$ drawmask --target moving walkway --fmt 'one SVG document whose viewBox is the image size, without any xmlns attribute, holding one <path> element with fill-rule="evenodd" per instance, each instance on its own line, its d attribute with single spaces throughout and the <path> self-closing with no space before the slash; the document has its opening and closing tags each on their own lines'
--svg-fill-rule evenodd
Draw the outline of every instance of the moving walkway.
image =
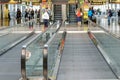
<svg viewBox="0 0 120 80">
<path fill-rule="evenodd" d="M 63 51 L 59 68 L 58 73 L 59 74 L 55 77 L 57 78 L 56 80 L 92 80 L 118 80 L 120 75 L 119 60 L 120 47 L 119 45 L 120 41 L 118 36 L 119 35 L 114 33 L 114 34 L 109 31 L 104 29 L 103 27 L 99 26 L 94 23 L 90 21 L 89 22 L 89 29 L 88 34 L 86 33 L 78 33 L 74 34 L 72 33 L 68 33 L 66 37 L 65 46 Z M 97 30 L 99 31 L 96 31 Z"/>
<path fill-rule="evenodd" d="M 119 70 L 120 72 L 119 65 L 119 45 L 116 45 L 120 42 L 119 38 L 115 37 L 114 37 L 109 33 L 98 26 L 96 24 L 96 27 L 92 26 L 93 23 L 89 24 L 89 30 L 88 34 L 86 33 L 75 33 L 59 32 L 60 28 L 60 23 L 57 27 L 57 23 L 56 23 L 50 28 L 42 33 L 37 35 L 35 34 L 32 36 L 28 38 L 18 45 L 14 47 L 10 50 L 8 51 L 4 54 L 0 56 L 1 65 L 0 66 L 2 67 L 0 70 L 1 74 L 0 77 L 1 80 L 16 80 L 20 79 L 20 78 L 24 80 L 28 79 L 32 80 L 33 79 L 38 80 L 36 79 L 41 79 L 46 78 L 44 79 L 59 80 L 67 80 L 67 79 L 71 80 L 75 79 L 76 80 L 80 79 L 83 80 L 118 80 L 119 78 Z M 20 46 L 21 46 L 23 45 L 22 51 L 21 52 Z M 8 66 L 9 67 L 11 68 L 9 70 Z M 94 31 L 91 29 L 94 29 L 95 31 Z M 8 75 L 6 78 L 6 74 Z M 97 32 L 96 30 L 100 30 L 98 31 Z M 23 52 L 22 53 L 22 54 L 19 53 Z M 20 67 L 21 64 L 21 69 Z M 3 67 L 6 66 L 8 67 Z"/>
<path fill-rule="evenodd" d="M 0 80 L 19 80 L 21 77 L 21 54 L 20 54 L 22 49 L 22 45 L 26 44 L 28 42 L 38 35 L 41 35 L 45 32 L 38 34 L 34 33 L 34 28 L 32 31 L 26 23 L 26 26 L 22 26 L 24 25 L 22 24 L 16 27 L 12 27 L 12 29 L 10 28 L 11 31 L 6 32 L 5 35 L 3 35 L 0 37 L 1 41 L 2 42 L 2 41 L 5 42 L 6 37 L 7 39 L 6 41 L 9 41 L 5 43 L 2 43 L 1 42 L 1 46 L 2 50 L 1 48 L 0 63 Z M 54 24 L 52 25 L 46 30 L 48 34 L 49 33 L 51 32 L 51 36 L 54 31 L 55 33 L 56 25 L 57 24 Z M 43 36 L 46 38 L 46 37 L 49 38 L 49 36 L 47 34 Z M 16 34 L 25 34 L 23 35 L 19 35 L 19 36 Z M 5 30 L 7 31 L 6 29 L 2 32 L 5 32 Z M 8 39 L 10 38 L 11 38 L 13 39 Z M 9 34 L 6 34 L 7 33 Z M 10 36 L 12 37 L 9 37 Z"/>
<path fill-rule="evenodd" d="M 117 44 L 120 42 L 120 40 L 115 38 L 106 31 L 100 28 L 99 26 L 95 27 L 89 24 L 89 30 L 88 34 L 86 33 L 67 33 L 66 31 L 62 33 L 60 32 L 59 32 L 53 35 L 46 43 L 47 44 L 43 44 L 42 47 L 39 47 L 39 49 L 33 49 L 33 47 L 27 49 L 27 48 L 24 50 L 37 50 L 35 51 L 33 51 L 32 54 L 38 51 L 40 54 L 39 53 L 36 59 L 35 55 L 33 55 L 34 57 L 35 58 L 29 57 L 32 58 L 27 61 L 26 62 L 24 68 L 23 78 L 27 79 L 28 78 L 32 80 L 33 79 L 38 79 L 42 80 L 44 77 L 44 79 L 59 80 L 74 80 L 72 79 L 79 80 L 77 79 L 84 80 L 118 80 L 119 78 L 119 54 L 119 50 L 120 50 L 118 45 L 113 45 L 115 43 L 111 43 L 114 42 Z M 113 54 L 114 52 L 114 50 L 112 50 L 113 52 L 109 52 L 111 48 L 117 50 L 116 51 L 116 54 Z M 30 65 L 28 63 L 30 62 L 28 61 L 36 61 L 31 64 L 31 68 Z M 116 46 L 116 48 L 110 47 L 110 44 L 113 44 L 111 45 Z M 106 41 L 110 38 L 109 42 Z M 43 52 L 40 52 L 41 50 L 42 49 Z M 93 28 L 94 30 L 94 31 L 92 30 Z M 40 56 L 43 55 L 43 57 Z M 98 30 L 100 31 L 95 31 Z M 105 40 L 106 42 L 104 43 Z"/>
<path fill-rule="evenodd" d="M 10 27 L 3 29 L 0 30 L 0 36 L 1 34 L 0 39 L 0 80 L 18 80 L 21 76 L 20 69 L 21 71 L 20 64 L 21 66 L 20 61 L 21 59 L 20 58 L 21 54 L 20 56 L 21 48 L 22 44 L 26 43 L 28 41 L 36 35 L 35 33 L 34 35 L 34 29 L 32 30 L 29 29 L 29 22 L 34 22 L 34 20 L 28 22 L 24 22 L 26 23 L 16 25 L 12 27 Z"/>
<path fill-rule="evenodd" d="M 43 76 L 43 52 L 45 43 L 49 42 L 49 41 L 54 34 L 55 36 L 57 32 L 60 28 L 60 25 L 62 25 L 58 22 L 56 22 L 52 25 L 53 26 L 44 32 L 40 34 L 39 34 L 27 43 L 23 45 L 21 57 L 21 72 L 22 78 L 23 80 L 30 79 L 36 79 L 34 80 L 41 79 Z M 56 48 L 55 49 L 56 51 Z"/>
</svg>

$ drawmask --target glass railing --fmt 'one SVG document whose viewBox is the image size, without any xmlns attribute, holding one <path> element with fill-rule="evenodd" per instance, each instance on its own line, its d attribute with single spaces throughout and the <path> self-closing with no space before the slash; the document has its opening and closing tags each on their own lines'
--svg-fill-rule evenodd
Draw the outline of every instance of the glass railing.
<svg viewBox="0 0 120 80">
<path fill-rule="evenodd" d="M 59 66 L 62 52 L 64 47 L 65 39 L 66 35 L 66 31 L 62 32 L 64 33 L 58 33 L 52 36 L 52 38 L 44 45 L 43 58 L 43 76 L 45 80 L 56 80 Z"/>
<path fill-rule="evenodd" d="M 90 37 L 94 43 L 95 43 L 97 47 L 101 52 L 107 62 L 110 66 L 111 69 L 118 79 L 119 77 L 120 79 L 120 60 L 119 62 L 120 58 L 120 39 L 111 33 L 107 30 L 103 28 L 100 26 L 96 25 L 96 27 L 95 27 L 93 32 L 93 24 L 90 20 L 89 23 L 89 32 L 88 32 Z M 95 31 L 95 28 L 100 30 L 102 31 Z"/>
<path fill-rule="evenodd" d="M 23 46 L 21 60 L 21 70 L 22 78 L 26 80 L 27 78 L 32 77 L 39 77 L 43 76 L 43 52 L 44 44 L 58 31 L 60 27 L 60 23 L 55 23 L 52 25 L 47 29 L 43 32 L 39 34 L 34 38 L 24 45 Z"/>
<path fill-rule="evenodd" d="M 20 24 L 4 29 L 0 30 L 0 56 L 2 54 L 11 47 L 15 46 L 17 44 L 30 36 L 34 33 L 34 27 L 36 24 L 35 25 L 35 20 L 33 20 Z"/>
<path fill-rule="evenodd" d="M 119 17 L 113 16 L 110 18 L 110 25 L 108 25 L 108 18 L 106 17 L 100 17 L 102 16 L 96 18 L 96 23 L 103 28 L 108 31 L 108 32 L 120 37 L 120 28 L 118 22 L 119 21 L 118 18 Z"/>
<path fill-rule="evenodd" d="M 6 27 L 8 28 L 2 29 L 0 31 L 0 36 L 2 36 L 3 34 L 3 36 L 10 33 L 18 33 L 16 32 L 20 31 L 18 32 L 23 31 L 23 32 L 28 31 L 29 32 L 33 30 L 36 24 L 36 20 L 34 20 L 36 19 L 32 20 L 19 24 L 12 26 Z"/>
</svg>

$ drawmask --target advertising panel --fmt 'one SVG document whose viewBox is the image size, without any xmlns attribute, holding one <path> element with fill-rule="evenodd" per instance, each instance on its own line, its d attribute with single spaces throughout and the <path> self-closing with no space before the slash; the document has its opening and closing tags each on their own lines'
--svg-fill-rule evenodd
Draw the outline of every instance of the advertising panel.
<svg viewBox="0 0 120 80">
<path fill-rule="evenodd" d="M 83 9 L 84 16 L 83 17 L 84 19 L 88 19 L 88 12 L 89 8 L 88 4 L 83 3 L 85 4 L 83 5 L 84 9 L 83 7 L 84 11 Z"/>
<path fill-rule="evenodd" d="M 103 5 L 105 1 L 103 0 L 90 0 L 91 5 Z"/>
<path fill-rule="evenodd" d="M 69 0 L 68 2 L 69 4 L 73 4 L 76 3 L 76 0 Z"/>
<path fill-rule="evenodd" d="M 84 2 L 82 6 L 83 8 L 83 12 L 84 16 L 83 17 L 85 20 L 88 19 L 88 12 L 90 3 L 89 5 L 90 0 L 89 2 L 89 0 L 84 0 Z"/>
<path fill-rule="evenodd" d="M 120 5 L 120 0 L 109 0 L 110 3 L 114 3 L 118 4 L 119 3 Z"/>
</svg>

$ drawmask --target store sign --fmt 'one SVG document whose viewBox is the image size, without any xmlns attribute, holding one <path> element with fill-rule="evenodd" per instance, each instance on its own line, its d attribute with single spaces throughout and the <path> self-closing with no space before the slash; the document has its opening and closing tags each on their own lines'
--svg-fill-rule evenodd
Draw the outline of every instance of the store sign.
<svg viewBox="0 0 120 80">
<path fill-rule="evenodd" d="M 32 5 L 39 5 L 41 4 L 37 2 L 33 2 Z"/>
<path fill-rule="evenodd" d="M 22 0 L 22 2 L 30 2 L 30 1 L 34 1 L 34 0 Z M 36 1 L 36 0 L 35 1 Z"/>
<path fill-rule="evenodd" d="M 103 5 L 103 2 L 91 2 L 91 5 Z"/>
<path fill-rule="evenodd" d="M 68 3 L 75 3 L 77 1 L 75 0 L 69 0 Z"/>
<path fill-rule="evenodd" d="M 32 0 L 32 2 L 39 2 L 39 0 Z"/>
<path fill-rule="evenodd" d="M 90 0 L 91 5 L 103 5 L 104 1 L 102 0 Z"/>
<path fill-rule="evenodd" d="M 109 0 L 110 3 L 120 3 L 120 0 Z"/>
<path fill-rule="evenodd" d="M 31 2 L 29 1 L 37 3 L 38 2 L 39 4 L 40 0 L 22 0 L 22 2 Z"/>
</svg>

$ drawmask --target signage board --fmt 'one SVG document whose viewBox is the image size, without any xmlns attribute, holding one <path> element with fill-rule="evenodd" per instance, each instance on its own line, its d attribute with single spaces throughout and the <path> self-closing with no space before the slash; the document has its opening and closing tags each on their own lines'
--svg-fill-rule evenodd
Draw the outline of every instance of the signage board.
<svg viewBox="0 0 120 80">
<path fill-rule="evenodd" d="M 120 0 L 109 0 L 109 3 L 119 3 L 120 5 Z"/>
<path fill-rule="evenodd" d="M 30 2 L 30 0 L 22 0 L 22 2 Z"/>
<path fill-rule="evenodd" d="M 84 3 L 83 6 L 83 12 L 84 16 L 83 17 L 84 19 L 88 19 L 88 15 L 89 5 L 88 3 Z"/>
<path fill-rule="evenodd" d="M 33 2 L 39 2 L 39 0 L 30 0 Z"/>
<path fill-rule="evenodd" d="M 91 5 L 103 5 L 103 2 L 91 2 Z"/>
<path fill-rule="evenodd" d="M 90 4 L 93 5 L 102 5 L 106 2 L 103 0 L 90 0 Z"/>
<path fill-rule="evenodd" d="M 74 3 L 73 4 L 77 1 L 75 0 L 69 0 L 68 3 L 70 4 Z"/>
</svg>

